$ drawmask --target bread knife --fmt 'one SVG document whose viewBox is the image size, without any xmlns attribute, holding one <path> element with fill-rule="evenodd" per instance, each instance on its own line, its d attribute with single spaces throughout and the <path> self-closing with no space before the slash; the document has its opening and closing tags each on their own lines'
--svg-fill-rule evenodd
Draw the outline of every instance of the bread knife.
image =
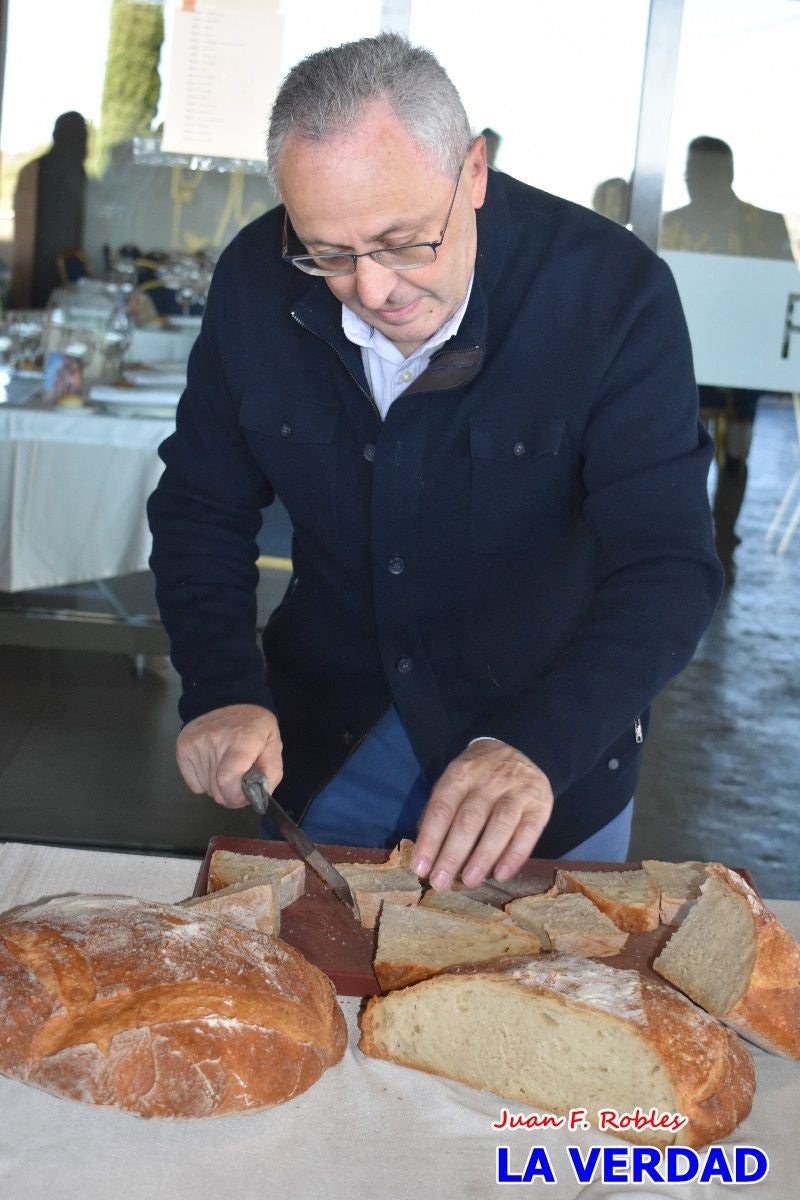
<svg viewBox="0 0 800 1200">
<path fill-rule="evenodd" d="M 242 776 L 242 787 L 244 794 L 257 813 L 268 820 L 282 835 L 326 885 L 348 909 L 358 922 L 359 913 L 346 880 L 314 844 L 275 799 L 271 792 L 265 775 L 254 765 Z"/>
</svg>

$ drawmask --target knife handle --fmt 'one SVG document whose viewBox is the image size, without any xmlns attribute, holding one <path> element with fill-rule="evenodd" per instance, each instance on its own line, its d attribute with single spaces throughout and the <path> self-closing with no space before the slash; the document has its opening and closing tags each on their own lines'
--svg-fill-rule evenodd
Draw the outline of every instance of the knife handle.
<svg viewBox="0 0 800 1200">
<path fill-rule="evenodd" d="M 267 778 L 257 766 L 253 766 L 242 776 L 242 790 L 248 801 L 259 816 L 264 817 L 267 813 L 269 798 L 269 784 Z"/>
</svg>

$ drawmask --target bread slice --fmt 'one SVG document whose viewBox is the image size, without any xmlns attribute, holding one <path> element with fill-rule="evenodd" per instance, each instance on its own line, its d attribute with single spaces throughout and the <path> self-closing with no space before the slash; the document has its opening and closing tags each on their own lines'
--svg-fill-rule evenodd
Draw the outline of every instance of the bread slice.
<svg viewBox="0 0 800 1200">
<path fill-rule="evenodd" d="M 245 881 L 227 886 L 209 894 L 180 901 L 180 906 L 278 937 L 280 930 L 280 884 L 277 875 L 264 880 L 253 882 Z"/>
<path fill-rule="evenodd" d="M 214 892 L 235 883 L 260 881 L 273 877 L 278 878 L 280 907 L 288 907 L 303 895 L 305 890 L 305 865 L 301 860 L 272 858 L 256 854 L 244 854 L 218 849 L 212 853 L 208 874 L 207 892 Z"/>
<path fill-rule="evenodd" d="M 692 903 L 699 895 L 701 886 L 707 875 L 707 863 L 695 861 L 674 863 L 657 860 L 643 860 L 642 867 L 654 881 L 660 892 L 660 919 L 663 924 L 678 925 L 686 915 Z"/>
<path fill-rule="evenodd" d="M 461 968 L 368 1002 L 361 1016 L 360 1050 L 365 1054 L 450 1078 L 553 1113 L 567 1114 L 570 1109 L 586 1109 L 588 1120 L 597 1125 L 599 1109 L 684 1114 L 689 1122 L 679 1131 L 646 1129 L 618 1134 L 627 1140 L 659 1145 L 673 1143 L 699 1147 L 726 1137 L 750 1112 L 756 1077 L 752 1057 L 738 1038 L 673 990 L 640 974 L 565 955 L 546 955 Z"/>
<path fill-rule="evenodd" d="M 619 928 L 585 896 L 579 893 L 564 893 L 555 895 L 537 895 L 519 898 L 506 906 L 506 911 L 517 925 L 535 934 L 545 950 L 556 950 L 585 957 L 604 957 L 618 954 L 626 943 L 628 934 Z"/>
<path fill-rule="evenodd" d="M 397 846 L 392 849 L 385 864 L 378 864 L 378 866 L 383 866 L 389 869 L 400 868 L 411 869 L 411 860 L 414 848 L 414 842 L 409 839 L 401 839 Z"/>
<path fill-rule="evenodd" d="M 751 1041 L 770 1052 L 791 1058 L 800 1059 L 800 943 L 782 926 L 740 875 L 719 864 L 709 864 L 707 879 L 696 902 L 655 961 L 652 967 L 698 1004 Z"/>
<path fill-rule="evenodd" d="M 538 953 L 541 945 L 536 937 L 509 924 L 475 919 L 419 906 L 412 909 L 385 902 L 381 914 L 374 971 L 382 990 L 387 991 L 427 978 L 454 965 L 482 962 L 501 956 Z"/>
<path fill-rule="evenodd" d="M 582 892 L 598 908 L 607 914 L 617 927 L 629 932 L 634 932 L 655 929 L 659 924 L 659 891 L 651 877 L 644 870 L 616 871 L 574 871 L 559 868 L 555 874 L 554 891 L 559 892 Z"/>
<path fill-rule="evenodd" d="M 367 864 L 337 863 L 336 868 L 347 882 L 357 907 L 362 928 L 375 928 L 383 904 L 387 901 L 400 905 L 416 905 L 419 901 L 422 889 L 419 879 L 411 870 L 403 867 L 391 867 L 387 864 Z"/>
<path fill-rule="evenodd" d="M 453 881 L 449 892 L 463 894 L 474 900 L 482 903 L 502 905 L 515 898 L 516 893 L 511 890 L 507 890 L 504 886 L 489 879 L 485 880 L 483 884 L 473 887 L 467 887 L 460 878 Z M 530 890 L 530 883 L 527 888 Z"/>
<path fill-rule="evenodd" d="M 490 904 L 473 899 L 467 891 L 438 891 L 431 889 L 424 894 L 420 902 L 422 906 L 440 911 L 450 912 L 458 915 L 496 922 L 507 922 L 511 919 L 506 912 Z"/>
</svg>

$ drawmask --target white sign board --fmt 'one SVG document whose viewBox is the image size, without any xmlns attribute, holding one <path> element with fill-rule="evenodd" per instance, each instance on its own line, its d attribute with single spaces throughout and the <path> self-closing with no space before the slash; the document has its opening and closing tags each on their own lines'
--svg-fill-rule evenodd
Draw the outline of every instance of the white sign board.
<svg viewBox="0 0 800 1200">
<path fill-rule="evenodd" d="M 800 391 L 800 268 L 793 262 L 680 251 L 661 251 L 661 256 L 674 273 L 689 328 L 698 383 L 786 393 Z"/>
<path fill-rule="evenodd" d="M 162 151 L 206 157 L 264 160 L 266 131 L 270 110 L 280 83 L 284 26 L 280 0 L 182 0 L 175 19 L 162 144 Z"/>
</svg>

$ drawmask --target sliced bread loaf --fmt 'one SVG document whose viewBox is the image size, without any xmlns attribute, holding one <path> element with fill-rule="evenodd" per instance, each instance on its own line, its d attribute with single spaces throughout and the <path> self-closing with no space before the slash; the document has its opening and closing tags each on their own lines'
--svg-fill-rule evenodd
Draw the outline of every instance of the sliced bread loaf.
<svg viewBox="0 0 800 1200">
<path fill-rule="evenodd" d="M 512 959 L 483 966 L 464 967 L 368 1002 L 361 1018 L 360 1048 L 365 1054 L 454 1079 L 556 1114 L 584 1108 L 588 1120 L 597 1125 L 600 1110 L 681 1114 L 689 1119 L 682 1129 L 628 1130 L 618 1136 L 648 1144 L 701 1146 L 727 1136 L 750 1111 L 755 1083 L 753 1059 L 738 1038 L 673 990 L 640 974 L 565 955 L 547 954 L 530 959 Z"/>
<path fill-rule="evenodd" d="M 506 911 L 517 925 L 535 934 L 546 951 L 550 949 L 585 957 L 604 957 L 618 954 L 626 943 L 628 934 L 619 928 L 582 893 L 564 893 L 555 895 L 537 895 L 520 898 L 506 905 Z"/>
<path fill-rule="evenodd" d="M 653 968 L 706 1010 L 762 1048 L 785 1057 L 800 1058 L 800 945 L 765 906 L 740 875 L 719 864 L 708 864 L 708 876 L 694 905 L 653 964 Z"/>
<path fill-rule="evenodd" d="M 684 918 L 692 903 L 700 893 L 700 888 L 707 875 L 707 863 L 694 861 L 674 863 L 657 860 L 643 860 L 642 866 L 646 873 L 651 876 L 660 892 L 660 919 L 663 924 L 678 925 Z"/>
<path fill-rule="evenodd" d="M 634 932 L 655 929 L 659 924 L 659 890 L 649 875 L 641 869 L 626 871 L 575 871 L 560 869 L 555 874 L 554 892 L 581 892 L 599 909 L 607 914 L 617 927 L 629 932 Z"/>
<path fill-rule="evenodd" d="M 272 858 L 256 854 L 244 854 L 223 850 L 218 850 L 212 853 L 209 865 L 207 891 L 214 892 L 235 883 L 260 881 L 275 877 L 279 880 L 279 895 L 281 908 L 287 907 L 302 896 L 305 890 L 305 864 L 299 860 Z"/>
<path fill-rule="evenodd" d="M 510 924 L 475 919 L 420 906 L 409 908 L 386 902 L 383 906 L 380 919 L 374 971 L 382 990 L 387 991 L 427 978 L 454 965 L 482 962 L 501 956 L 538 953 L 541 945 L 535 936 Z"/>
</svg>

